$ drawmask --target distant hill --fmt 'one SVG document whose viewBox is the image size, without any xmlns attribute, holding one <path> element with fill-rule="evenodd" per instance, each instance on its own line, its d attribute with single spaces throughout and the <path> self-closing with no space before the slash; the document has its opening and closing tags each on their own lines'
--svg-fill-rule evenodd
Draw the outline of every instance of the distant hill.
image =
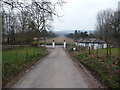
<svg viewBox="0 0 120 90">
<path fill-rule="evenodd" d="M 70 33 L 74 33 L 76 31 L 74 30 L 62 30 L 58 31 L 53 31 L 54 33 L 61 36 L 62 35 L 69 34 Z M 89 31 L 85 30 L 78 30 L 82 32 L 87 31 L 88 33 L 94 31 L 92 30 L 87 30 Z"/>
<path fill-rule="evenodd" d="M 63 30 L 59 31 L 53 31 L 54 33 L 58 35 L 62 35 L 72 33 L 74 33 L 74 30 Z"/>
</svg>

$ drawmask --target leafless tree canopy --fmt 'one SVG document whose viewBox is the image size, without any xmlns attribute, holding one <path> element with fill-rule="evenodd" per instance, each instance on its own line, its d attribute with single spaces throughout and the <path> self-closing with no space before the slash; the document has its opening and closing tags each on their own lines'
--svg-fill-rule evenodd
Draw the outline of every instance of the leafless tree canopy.
<svg viewBox="0 0 120 90">
<path fill-rule="evenodd" d="M 56 6 L 62 6 L 64 2 L 62 0 L 58 0 L 55 2 L 54 2 L 51 0 L 26 0 L 28 1 L 22 0 L 3 0 L 1 1 L 2 15 L 2 32 L 3 40 L 4 42 L 6 38 L 7 40 L 7 42 L 10 43 L 14 44 L 15 43 L 21 44 L 30 43 L 31 39 L 32 41 L 33 37 L 35 37 L 39 38 L 40 36 L 40 32 L 44 30 L 46 30 L 47 31 L 52 29 L 52 25 L 53 17 L 54 15 L 59 17 L 59 16 L 56 10 Z"/>
<path fill-rule="evenodd" d="M 107 43 L 107 47 L 110 48 L 111 46 L 118 47 L 120 46 L 120 29 L 119 24 L 120 26 L 119 18 L 120 20 L 119 16 L 120 18 L 120 14 L 118 10 L 114 11 L 110 9 L 106 10 L 104 10 L 99 12 L 97 16 L 97 21 L 95 35 L 99 38 L 105 40 Z M 107 51 L 108 53 L 108 50 Z"/>
</svg>

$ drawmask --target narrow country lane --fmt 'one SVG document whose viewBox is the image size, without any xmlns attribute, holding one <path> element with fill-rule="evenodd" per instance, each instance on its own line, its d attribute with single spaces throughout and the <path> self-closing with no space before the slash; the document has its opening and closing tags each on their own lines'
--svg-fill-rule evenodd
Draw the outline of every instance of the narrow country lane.
<svg viewBox="0 0 120 90">
<path fill-rule="evenodd" d="M 16 84 L 11 87 L 13 88 L 88 88 L 88 85 L 82 75 L 78 68 L 74 65 L 74 63 L 67 53 L 60 47 L 56 47 L 51 53 L 50 55 L 49 55 L 42 61 L 38 64 L 32 69 L 21 78 Z"/>
</svg>

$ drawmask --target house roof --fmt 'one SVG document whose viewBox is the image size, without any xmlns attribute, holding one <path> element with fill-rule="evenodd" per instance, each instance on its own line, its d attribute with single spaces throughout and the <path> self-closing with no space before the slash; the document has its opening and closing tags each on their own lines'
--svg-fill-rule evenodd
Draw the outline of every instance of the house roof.
<svg viewBox="0 0 120 90">
<path fill-rule="evenodd" d="M 93 38 L 80 38 L 80 39 L 76 41 L 79 43 L 105 43 L 105 41 L 99 39 Z"/>
</svg>

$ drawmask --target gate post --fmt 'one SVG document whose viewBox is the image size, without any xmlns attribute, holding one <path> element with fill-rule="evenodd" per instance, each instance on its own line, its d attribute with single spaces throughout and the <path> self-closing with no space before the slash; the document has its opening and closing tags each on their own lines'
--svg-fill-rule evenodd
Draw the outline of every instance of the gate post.
<svg viewBox="0 0 120 90">
<path fill-rule="evenodd" d="M 54 39 L 52 43 L 53 48 L 55 48 L 55 44 Z"/>
<path fill-rule="evenodd" d="M 64 48 L 66 48 L 66 41 L 64 39 Z"/>
</svg>

